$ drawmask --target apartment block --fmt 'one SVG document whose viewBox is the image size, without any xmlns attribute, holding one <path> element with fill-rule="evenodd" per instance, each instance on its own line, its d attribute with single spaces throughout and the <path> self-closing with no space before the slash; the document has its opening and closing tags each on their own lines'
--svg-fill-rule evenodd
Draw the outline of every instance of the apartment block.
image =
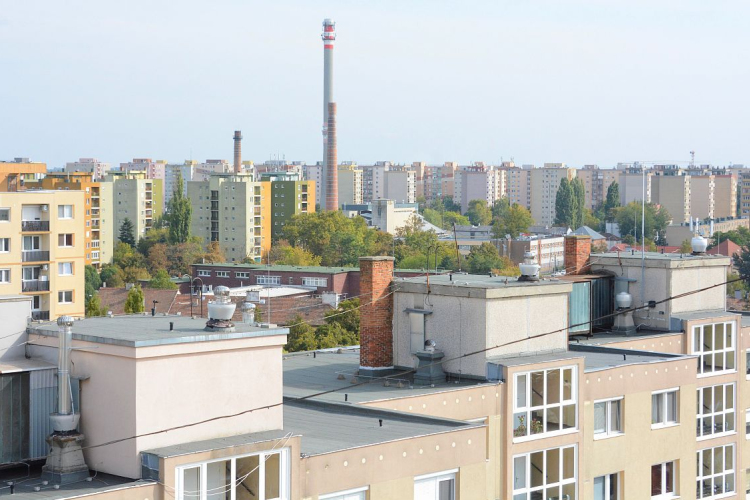
<svg viewBox="0 0 750 500">
<path fill-rule="evenodd" d="M 582 180 L 584 184 L 586 193 L 585 198 L 585 206 L 591 210 L 595 210 L 605 202 L 608 190 L 610 185 L 615 182 L 619 183 L 620 171 L 612 169 L 601 169 L 596 165 L 586 165 L 581 169 L 577 169 L 576 176 Z"/>
<path fill-rule="evenodd" d="M 321 186 L 323 171 L 323 166 L 322 162 L 318 162 L 314 165 L 306 165 L 308 164 L 302 166 L 303 175 L 303 179 L 315 182 L 315 196 L 316 200 L 321 200 Z"/>
<path fill-rule="evenodd" d="M 456 174 L 457 177 L 455 185 L 460 189 L 460 197 L 454 201 L 459 203 L 463 211 L 467 211 L 469 202 L 473 200 L 485 200 L 490 207 L 495 203 L 495 201 L 502 197 L 506 189 L 506 172 L 501 169 L 495 169 L 493 166 L 487 165 L 482 162 L 476 162 L 472 165 L 467 167 L 463 167 Z"/>
<path fill-rule="evenodd" d="M 428 202 L 448 196 L 454 197 L 454 176 L 458 167 L 457 163 L 453 162 L 446 162 L 442 165 L 429 166 L 423 162 L 416 162 L 411 164 L 416 173 L 416 181 L 417 185 L 416 192 L 417 197 L 423 195 Z"/>
<path fill-rule="evenodd" d="M 273 206 L 272 182 L 255 182 L 251 174 L 215 174 L 205 181 L 188 182 L 188 196 L 191 200 L 192 210 L 191 234 L 201 238 L 205 245 L 214 242 L 218 242 L 228 262 L 241 262 L 247 258 L 260 263 L 270 249 Z"/>
<path fill-rule="evenodd" d="M 563 177 L 570 181 L 576 176 L 576 169 L 564 167 L 564 164 L 558 164 L 546 163 L 544 167 L 530 170 L 531 190 L 532 195 L 531 204 L 531 214 L 536 224 L 547 226 L 551 226 L 554 224 L 556 208 L 555 207 L 556 195 Z"/>
<path fill-rule="evenodd" d="M 112 195 L 113 183 L 107 182 L 93 181 L 93 174 L 77 172 L 78 173 L 49 173 L 39 182 L 34 185 L 42 189 L 48 190 L 71 191 L 82 191 L 84 196 L 84 203 L 82 217 L 84 224 L 84 246 L 85 250 L 84 259 L 85 264 L 100 268 L 102 264 L 110 263 L 112 259 L 114 246 L 117 236 L 114 231 L 113 197 Z"/>
<path fill-rule="evenodd" d="M 654 175 L 651 182 L 652 190 L 652 194 L 651 201 L 665 207 L 672 218 L 673 223 L 682 223 L 690 220 L 691 212 L 691 176 L 685 175 Z M 700 204 L 700 212 L 703 213 L 709 209 L 709 204 L 707 199 L 706 202 Z M 698 199 L 696 196 L 696 206 L 699 206 Z M 707 185 L 705 191 L 708 191 L 709 187 Z"/>
<path fill-rule="evenodd" d="M 199 163 L 195 160 L 185 160 L 183 164 L 167 164 L 165 167 L 164 189 L 165 195 L 165 206 L 171 199 L 178 188 L 178 183 L 181 176 L 183 185 L 181 187 L 183 196 L 187 196 L 187 186 L 189 182 L 194 180 L 196 167 Z"/>
<path fill-rule="evenodd" d="M 641 168 L 629 168 L 620 170 L 619 188 L 622 205 L 626 205 L 632 202 L 639 202 L 643 200 L 645 191 L 645 202 L 649 203 L 653 201 L 652 188 L 652 181 L 654 174 L 648 171 L 644 172 Z"/>
<path fill-rule="evenodd" d="M 31 297 L 31 319 L 44 320 L 54 319 L 61 315 L 83 316 L 85 300 L 84 294 L 85 236 L 85 210 L 84 191 L 35 190 L 23 192 L 0 192 L 0 293 L 4 295 L 22 295 Z"/>
<path fill-rule="evenodd" d="M 363 179 L 363 171 L 353 163 L 343 164 L 338 166 L 338 197 L 340 205 L 359 205 L 363 203 L 362 187 Z M 318 191 L 317 183 L 314 190 Z"/>
<path fill-rule="evenodd" d="M 260 181 L 270 184 L 271 208 L 271 236 L 273 240 L 277 239 L 282 233 L 284 225 L 290 221 L 295 215 L 315 212 L 315 188 L 314 181 L 301 180 L 298 173 L 274 172 L 270 173 L 260 174 Z"/>
<path fill-rule="evenodd" d="M 153 160 L 150 158 L 135 158 L 130 162 L 124 163 L 120 163 L 120 171 L 125 172 L 137 171 L 140 172 L 144 172 L 147 179 L 159 179 L 162 181 L 161 186 L 162 189 L 161 198 L 164 204 L 164 208 L 166 208 L 167 193 L 166 192 L 166 171 L 167 161 L 163 160 Z"/>
<path fill-rule="evenodd" d="M 193 181 L 206 181 L 214 174 L 230 173 L 234 170 L 228 160 L 220 159 L 210 159 L 202 163 L 195 165 Z"/>
<path fill-rule="evenodd" d="M 738 209 L 737 205 L 738 195 L 738 180 L 736 174 L 724 174 L 714 175 L 714 217 L 718 219 L 733 218 L 738 217 Z"/>
<path fill-rule="evenodd" d="M 517 204 L 531 210 L 532 191 L 531 174 L 534 165 L 524 165 L 523 167 L 509 166 L 504 168 L 506 179 L 506 189 L 505 194 L 508 198 L 510 204 Z"/>
<path fill-rule="evenodd" d="M 399 203 L 416 203 L 416 173 L 407 166 L 396 166 L 391 168 L 383 173 L 383 193 L 386 198 L 395 200 Z"/>
<path fill-rule="evenodd" d="M 715 218 L 715 176 L 710 175 L 693 175 L 689 176 L 690 186 L 689 184 L 690 215 L 694 218 L 702 219 Z M 674 221 L 678 223 L 685 221 Z"/>
<path fill-rule="evenodd" d="M 155 219 L 162 215 L 164 203 L 162 197 L 162 179 L 150 179 L 144 171 L 131 170 L 130 172 L 110 172 L 104 179 L 112 184 L 114 223 L 114 232 L 119 238 L 119 231 L 125 219 L 129 219 L 133 223 L 136 240 L 144 236 L 147 230 L 151 228 Z"/>
<path fill-rule="evenodd" d="M 26 182 L 35 182 L 42 178 L 46 173 L 47 167 L 45 163 L 37 162 L 31 162 L 29 158 L 14 158 L 14 161 L 0 161 L 0 192 L 4 191 L 9 192 L 24 191 Z"/>
<path fill-rule="evenodd" d="M 103 179 L 110 170 L 111 166 L 109 163 L 103 162 L 95 158 L 80 158 L 78 161 L 65 163 L 64 172 L 74 173 L 77 172 L 91 173 L 93 177 L 93 180 L 98 181 Z"/>
</svg>

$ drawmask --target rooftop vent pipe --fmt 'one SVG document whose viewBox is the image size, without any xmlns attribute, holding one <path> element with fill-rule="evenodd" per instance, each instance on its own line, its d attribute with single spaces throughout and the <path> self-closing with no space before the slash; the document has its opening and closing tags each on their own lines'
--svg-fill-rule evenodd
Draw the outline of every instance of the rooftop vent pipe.
<svg viewBox="0 0 750 500">
<path fill-rule="evenodd" d="M 518 281 L 539 281 L 539 272 L 541 266 L 536 263 L 533 254 L 529 251 L 524 252 L 524 262 L 518 266 L 521 272 L 521 276 L 518 279 Z"/>
</svg>

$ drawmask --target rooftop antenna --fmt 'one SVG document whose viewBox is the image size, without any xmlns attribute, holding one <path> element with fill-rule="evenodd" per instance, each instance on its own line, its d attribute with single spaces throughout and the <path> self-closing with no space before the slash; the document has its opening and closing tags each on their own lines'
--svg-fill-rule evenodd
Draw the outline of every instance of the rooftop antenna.
<svg viewBox="0 0 750 500">
<path fill-rule="evenodd" d="M 695 165 L 695 152 L 696 151 L 692 150 L 690 152 L 691 157 L 690 164 L 690 168 L 693 168 Z"/>
</svg>

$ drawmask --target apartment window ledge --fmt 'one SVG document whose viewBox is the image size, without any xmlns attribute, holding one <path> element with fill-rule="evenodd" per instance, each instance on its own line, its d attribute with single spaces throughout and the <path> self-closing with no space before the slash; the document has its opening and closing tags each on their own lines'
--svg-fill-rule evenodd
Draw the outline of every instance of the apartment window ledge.
<svg viewBox="0 0 750 500">
<path fill-rule="evenodd" d="M 529 436 L 518 437 L 513 439 L 513 444 L 522 443 L 546 438 L 559 436 L 573 434 L 579 432 L 579 429 L 575 428 L 576 429 L 569 429 L 558 431 L 551 432 L 547 433 L 542 433 Z"/>
<path fill-rule="evenodd" d="M 731 431 L 719 433 L 717 433 L 705 436 L 697 437 L 695 440 L 699 442 L 731 435 L 736 435 L 738 431 L 734 430 L 736 431 Z"/>
<path fill-rule="evenodd" d="M 731 370 L 716 371 L 708 373 L 698 374 L 696 376 L 698 379 L 705 378 L 722 375 L 736 374 L 738 370 L 735 369 Z"/>
<path fill-rule="evenodd" d="M 681 424 L 678 422 L 674 423 L 660 424 L 652 424 L 651 426 L 651 430 L 657 430 L 674 427 L 678 426 Z M 668 498 L 673 498 L 671 497 L 665 497 Z"/>
<path fill-rule="evenodd" d="M 619 432 L 617 433 L 604 434 L 598 435 L 594 435 L 594 440 L 596 441 L 601 440 L 605 440 L 624 436 L 626 434 L 623 432 Z"/>
</svg>

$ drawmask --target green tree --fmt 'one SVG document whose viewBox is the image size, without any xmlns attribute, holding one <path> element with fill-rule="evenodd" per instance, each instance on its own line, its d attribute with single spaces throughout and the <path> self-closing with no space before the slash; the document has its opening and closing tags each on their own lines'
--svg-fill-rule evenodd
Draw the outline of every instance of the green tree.
<svg viewBox="0 0 750 500">
<path fill-rule="evenodd" d="M 684 254 L 687 254 L 692 253 L 692 245 L 690 240 L 689 239 L 685 239 L 681 244 L 680 248 L 680 252 Z"/>
<path fill-rule="evenodd" d="M 739 227 L 736 229 L 725 232 L 716 231 L 711 241 L 710 247 L 716 246 L 722 242 L 728 240 L 730 240 L 742 247 L 750 245 L 750 229 L 743 227 Z"/>
<path fill-rule="evenodd" d="M 165 228 L 160 228 L 158 229 L 153 227 L 147 231 L 143 237 L 138 240 L 136 247 L 137 251 L 145 257 L 147 257 L 151 248 L 152 247 L 157 244 L 162 244 L 167 245 L 170 243 L 169 238 L 169 231 Z"/>
<path fill-rule="evenodd" d="M 599 230 L 601 227 L 601 221 L 590 209 L 586 208 L 583 211 L 583 221 L 582 225 L 587 226 L 595 230 Z"/>
<path fill-rule="evenodd" d="M 745 281 L 746 284 L 750 278 L 750 247 L 744 246 L 746 247 L 742 247 L 741 251 L 733 256 L 733 260 L 734 266 L 738 273 Z"/>
<path fill-rule="evenodd" d="M 85 304 L 85 313 L 86 317 L 91 317 L 106 316 L 108 309 L 101 305 L 100 297 L 98 293 L 95 293 L 89 297 Z"/>
<path fill-rule="evenodd" d="M 172 281 L 168 273 L 165 269 L 159 269 L 149 282 L 149 287 L 155 289 L 165 289 L 169 290 L 176 289 L 177 285 Z"/>
<path fill-rule="evenodd" d="M 472 225 L 487 225 L 491 223 L 492 219 L 492 210 L 488 207 L 486 199 L 477 199 L 469 201 L 467 210 L 465 214 L 468 218 Z"/>
<path fill-rule="evenodd" d="M 467 260 L 467 266 L 470 273 L 475 274 L 486 274 L 495 269 L 503 268 L 503 263 L 496 247 L 489 242 L 483 242 L 481 245 L 472 247 Z"/>
<path fill-rule="evenodd" d="M 431 208 L 427 208 L 423 210 L 422 214 L 426 221 L 438 227 L 443 228 L 443 215 L 439 212 Z"/>
<path fill-rule="evenodd" d="M 620 206 L 620 199 L 619 186 L 617 182 L 613 182 L 608 186 L 607 192 L 606 199 L 604 203 L 604 211 L 605 219 L 608 223 L 614 220 L 614 210 Z"/>
<path fill-rule="evenodd" d="M 94 266 L 90 265 L 86 265 L 84 269 L 85 283 L 91 285 L 93 289 L 98 290 L 101 286 L 102 282 L 98 272 Z"/>
<path fill-rule="evenodd" d="M 150 274 L 154 275 L 160 270 L 167 270 L 169 267 L 169 255 L 171 248 L 166 244 L 162 243 L 158 243 L 151 246 L 148 251 L 146 261 Z"/>
<path fill-rule="evenodd" d="M 557 225 L 575 228 L 575 224 L 577 217 L 575 195 L 570 183 L 567 178 L 563 178 L 556 194 L 555 209 L 555 224 Z"/>
<path fill-rule="evenodd" d="M 337 324 L 347 333 L 348 337 L 352 339 L 348 346 L 359 343 L 360 323 L 360 298 L 341 301 L 336 309 L 329 311 L 325 313 L 325 322 L 330 325 Z"/>
<path fill-rule="evenodd" d="M 581 178 L 575 177 L 570 184 L 574 194 L 575 212 L 575 227 L 577 228 L 582 226 L 584 222 L 584 212 L 586 208 L 585 191 L 585 186 Z"/>
<path fill-rule="evenodd" d="M 526 232 L 534 222 L 529 211 L 525 208 L 514 202 L 513 205 L 499 213 L 493 226 L 493 231 L 495 238 L 504 238 L 507 233 L 513 238 L 517 238 L 522 233 Z"/>
<path fill-rule="evenodd" d="M 122 223 L 119 230 L 119 241 L 132 247 L 136 246 L 135 231 L 134 226 L 132 222 L 129 218 L 125 218 Z"/>
<path fill-rule="evenodd" d="M 451 211 L 447 211 L 443 213 L 443 229 L 452 230 L 454 224 L 457 225 L 467 226 L 471 224 L 470 223 L 469 218 L 457 212 Z"/>
<path fill-rule="evenodd" d="M 285 349 L 289 352 L 309 351 L 317 349 L 318 345 L 315 333 L 315 329 L 304 320 L 301 315 L 297 314 L 291 321 L 289 325 L 289 332 Z"/>
<path fill-rule="evenodd" d="M 293 247 L 285 240 L 279 240 L 272 245 L 270 252 L 270 262 L 274 264 L 284 265 L 305 266 L 319 266 L 321 263 L 321 258 L 300 247 Z"/>
<path fill-rule="evenodd" d="M 632 202 L 627 205 L 615 209 L 615 219 L 619 226 L 621 234 L 624 240 L 626 235 L 633 236 L 635 242 L 641 242 L 642 203 L 638 202 Z M 654 241 L 658 244 L 663 244 L 663 235 L 671 217 L 664 207 L 655 205 L 648 202 L 645 206 L 645 237 Z"/>
<path fill-rule="evenodd" d="M 129 290 L 124 307 L 124 313 L 131 314 L 140 313 L 144 311 L 144 297 L 143 292 L 140 286 L 136 284 Z"/>
<path fill-rule="evenodd" d="M 200 258 L 206 263 L 221 263 L 226 262 L 226 259 L 220 245 L 218 241 L 212 241 L 207 245 L 206 252 Z M 194 261 L 189 264 L 195 263 Z"/>
<path fill-rule="evenodd" d="M 124 286 L 124 276 L 121 268 L 114 264 L 107 264 L 102 267 L 100 275 L 101 280 L 102 284 L 106 284 L 108 288 L 109 287 L 114 288 L 118 288 Z"/>
<path fill-rule="evenodd" d="M 169 238 L 172 243 L 185 243 L 190 237 L 190 229 L 192 210 L 190 201 L 183 193 L 183 182 L 182 175 L 180 174 L 172 197 L 167 205 L 167 215 L 166 219 L 169 229 Z"/>
</svg>

